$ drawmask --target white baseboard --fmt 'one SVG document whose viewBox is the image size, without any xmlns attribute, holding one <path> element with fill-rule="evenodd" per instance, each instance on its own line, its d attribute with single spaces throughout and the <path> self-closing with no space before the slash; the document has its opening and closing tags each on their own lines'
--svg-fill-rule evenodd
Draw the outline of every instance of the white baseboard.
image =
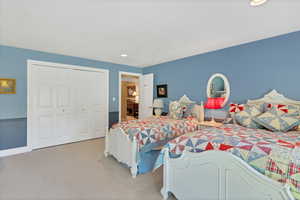
<svg viewBox="0 0 300 200">
<path fill-rule="evenodd" d="M 20 154 L 32 151 L 32 149 L 30 149 L 30 148 L 26 146 L 27 147 L 22 147 L 10 149 L 4 150 L 0 150 L 0 157 L 5 157 L 14 155 L 19 154 Z"/>
</svg>

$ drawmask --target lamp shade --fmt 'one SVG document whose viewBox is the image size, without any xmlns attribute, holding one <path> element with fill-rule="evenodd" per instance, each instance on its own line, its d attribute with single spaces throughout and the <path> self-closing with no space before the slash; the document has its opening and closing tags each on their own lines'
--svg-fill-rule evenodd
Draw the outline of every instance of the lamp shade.
<svg viewBox="0 0 300 200">
<path fill-rule="evenodd" d="M 267 2 L 267 0 L 250 0 L 250 5 L 253 6 L 258 6 L 263 4 Z"/>
<path fill-rule="evenodd" d="M 221 97 L 216 97 L 218 98 L 208 98 L 207 102 L 206 102 L 204 107 L 207 109 L 221 109 L 222 107 L 223 101 L 224 103 L 225 98 Z"/>
<path fill-rule="evenodd" d="M 163 101 L 160 99 L 154 99 L 153 104 L 153 108 L 163 108 L 164 106 Z"/>
</svg>

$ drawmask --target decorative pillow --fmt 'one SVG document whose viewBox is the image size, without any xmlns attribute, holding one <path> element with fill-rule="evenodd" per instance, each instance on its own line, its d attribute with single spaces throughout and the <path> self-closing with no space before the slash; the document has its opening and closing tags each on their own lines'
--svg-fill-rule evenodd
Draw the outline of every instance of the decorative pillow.
<svg viewBox="0 0 300 200">
<path fill-rule="evenodd" d="M 196 104 L 194 103 L 190 103 L 192 104 L 181 104 L 183 112 L 183 118 L 191 117 L 192 116 L 193 110 Z"/>
<path fill-rule="evenodd" d="M 231 103 L 230 105 L 229 112 L 230 114 L 234 114 L 244 110 L 245 108 L 245 106 L 249 106 L 250 107 L 254 106 L 260 110 L 262 112 L 266 111 L 265 110 L 265 105 L 264 103 L 254 104 L 241 104 Z"/>
<path fill-rule="evenodd" d="M 244 110 L 246 106 L 252 107 L 256 107 L 259 111 L 264 112 L 265 108 L 265 104 L 264 103 L 254 104 L 240 104 L 232 103 L 230 104 L 229 113 L 230 115 L 234 124 L 237 124 L 236 117 L 235 119 L 235 114 L 240 112 Z"/>
<path fill-rule="evenodd" d="M 234 117 L 238 124 L 239 124 L 245 127 L 250 128 L 262 128 L 264 127 L 257 123 L 253 120 L 254 118 L 262 113 L 256 106 L 245 106 L 244 110 L 237 113 L 236 113 Z"/>
<path fill-rule="evenodd" d="M 279 110 L 277 111 L 282 111 L 284 113 L 288 114 L 290 116 L 296 116 L 300 115 L 300 108 L 297 106 L 292 105 L 278 104 L 268 104 L 267 106 L 267 110 L 274 109 Z"/>
<path fill-rule="evenodd" d="M 255 121 L 263 126 L 268 129 L 274 131 L 286 132 L 292 129 L 300 124 L 300 119 L 297 118 L 293 116 L 291 116 L 287 114 L 283 114 L 279 112 L 275 109 L 272 109 L 259 116 L 254 119 Z"/>
<path fill-rule="evenodd" d="M 245 104 L 238 104 L 232 103 L 230 104 L 229 113 L 232 114 L 237 113 L 244 110 L 245 106 Z"/>
<path fill-rule="evenodd" d="M 181 119 L 183 117 L 183 113 L 181 104 L 179 102 L 175 101 L 171 102 L 170 103 L 169 108 L 170 118 L 175 119 Z"/>
<path fill-rule="evenodd" d="M 191 101 L 185 94 L 184 96 L 182 96 L 178 102 L 179 102 L 182 108 L 183 112 L 183 118 L 191 117 L 192 115 L 193 109 L 195 105 L 195 102 Z"/>
</svg>

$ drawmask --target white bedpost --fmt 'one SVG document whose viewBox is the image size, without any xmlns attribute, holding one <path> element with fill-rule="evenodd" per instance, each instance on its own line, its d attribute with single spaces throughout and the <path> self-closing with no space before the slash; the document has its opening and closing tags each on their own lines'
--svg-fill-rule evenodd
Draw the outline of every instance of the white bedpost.
<svg viewBox="0 0 300 200">
<path fill-rule="evenodd" d="M 133 138 L 132 145 L 132 155 L 131 170 L 130 168 L 133 179 L 134 178 L 136 178 L 138 172 L 137 161 L 137 157 L 138 147 L 135 135 Z"/>
<path fill-rule="evenodd" d="M 105 148 L 104 153 L 105 157 L 108 157 L 109 151 L 109 129 L 106 129 L 105 142 Z"/>
<path fill-rule="evenodd" d="M 169 168 L 168 170 L 169 165 L 169 161 L 170 157 L 169 156 L 169 152 L 167 148 L 164 148 L 163 151 L 164 158 L 162 159 L 164 159 L 163 172 L 163 188 L 161 189 L 161 193 L 163 197 L 164 200 L 167 200 L 169 196 L 169 186 L 168 182 L 169 178 L 168 175 L 169 177 Z"/>
</svg>

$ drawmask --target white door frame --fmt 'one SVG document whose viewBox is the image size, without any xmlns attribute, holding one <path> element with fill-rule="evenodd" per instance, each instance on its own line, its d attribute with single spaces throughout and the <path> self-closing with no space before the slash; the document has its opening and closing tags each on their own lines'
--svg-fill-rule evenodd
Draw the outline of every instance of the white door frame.
<svg viewBox="0 0 300 200">
<path fill-rule="evenodd" d="M 135 76 L 139 77 L 139 82 L 143 74 L 141 73 L 136 73 L 121 71 L 119 71 L 119 122 L 121 122 L 121 113 L 122 103 L 121 105 L 122 99 L 121 101 L 122 93 L 122 75 L 128 75 Z M 142 88 L 139 88 L 139 92 L 141 89 Z M 139 98 L 139 102 L 140 104 L 140 100 Z"/>
<path fill-rule="evenodd" d="M 28 59 L 30 60 L 27 60 L 27 146 L 25 146 L 31 150 L 33 150 L 33 143 L 34 137 L 32 124 L 33 122 L 33 112 L 32 107 L 33 109 L 32 88 L 33 85 L 32 80 L 32 70 L 34 65 L 49 67 L 60 68 L 77 70 L 86 71 L 103 72 L 106 74 L 107 78 L 107 112 L 108 110 L 107 117 L 107 130 L 109 127 L 109 70 L 105 69 L 100 69 L 91 67 L 74 65 L 65 64 L 52 62 L 46 62 L 42 61 L 32 60 Z"/>
</svg>

